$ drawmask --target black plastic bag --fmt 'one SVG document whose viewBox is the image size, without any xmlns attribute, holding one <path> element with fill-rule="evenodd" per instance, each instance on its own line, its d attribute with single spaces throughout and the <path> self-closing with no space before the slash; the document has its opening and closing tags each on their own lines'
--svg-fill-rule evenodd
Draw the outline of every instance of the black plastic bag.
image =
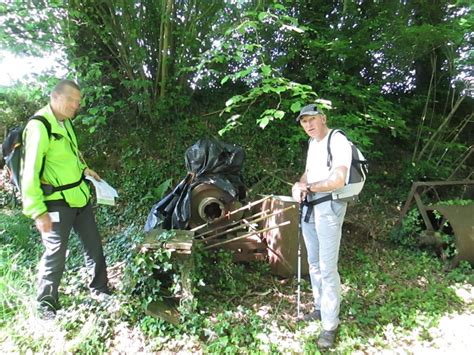
<svg viewBox="0 0 474 355">
<path fill-rule="evenodd" d="M 161 200 L 153 206 L 148 216 L 145 226 L 146 232 L 158 227 L 166 229 L 186 229 L 189 222 L 191 210 L 191 192 L 194 187 L 204 183 L 212 184 L 221 189 L 227 192 L 236 200 L 241 200 L 245 198 L 245 188 L 241 176 L 241 170 L 245 157 L 244 151 L 238 146 L 222 142 L 215 139 L 201 139 L 189 148 L 187 150 L 185 154 L 185 162 L 188 173 L 186 177 L 167 195 Z"/>
</svg>

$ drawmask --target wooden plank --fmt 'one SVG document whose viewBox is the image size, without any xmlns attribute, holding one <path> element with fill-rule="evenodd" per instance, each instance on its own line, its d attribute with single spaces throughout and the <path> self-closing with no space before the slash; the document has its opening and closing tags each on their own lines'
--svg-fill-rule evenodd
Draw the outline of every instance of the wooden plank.
<svg viewBox="0 0 474 355">
<path fill-rule="evenodd" d="M 142 246 L 151 249 L 156 249 L 163 248 L 168 249 L 188 251 L 192 249 L 193 244 L 194 240 L 194 233 L 187 230 L 176 230 L 168 231 L 161 229 L 154 229 L 147 234 L 144 239 Z M 176 235 L 166 241 L 159 240 L 159 236 L 163 233 L 168 233 L 173 231 Z"/>
</svg>

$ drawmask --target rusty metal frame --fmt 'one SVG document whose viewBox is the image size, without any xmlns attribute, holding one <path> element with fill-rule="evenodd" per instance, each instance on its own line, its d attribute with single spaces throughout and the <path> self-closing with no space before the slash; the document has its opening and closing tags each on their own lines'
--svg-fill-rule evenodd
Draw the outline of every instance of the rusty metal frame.
<svg viewBox="0 0 474 355">
<path fill-rule="evenodd" d="M 435 229 L 431 221 L 428 216 L 427 211 L 430 210 L 429 206 L 425 205 L 422 200 L 422 195 L 433 188 L 439 201 L 440 199 L 435 188 L 435 187 L 440 186 L 470 185 L 474 185 L 474 180 L 461 180 L 459 181 L 442 181 L 420 182 L 415 182 L 413 183 L 409 194 L 405 204 L 400 214 L 399 223 L 404 218 L 410 207 L 414 199 L 422 217 L 426 227 L 428 231 L 434 231 Z"/>
</svg>

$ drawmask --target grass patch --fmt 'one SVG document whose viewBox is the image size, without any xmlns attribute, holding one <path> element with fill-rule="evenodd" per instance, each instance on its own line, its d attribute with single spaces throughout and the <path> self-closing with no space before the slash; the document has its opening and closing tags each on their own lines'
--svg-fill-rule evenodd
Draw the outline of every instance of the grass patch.
<svg viewBox="0 0 474 355">
<path fill-rule="evenodd" d="M 87 274 L 83 266 L 82 250 L 76 238 L 71 238 L 71 255 L 60 289 L 63 307 L 57 320 L 47 323 L 38 320 L 33 307 L 36 267 L 42 248 L 30 221 L 15 212 L 8 212 L 0 216 L 0 336 L 2 352 L 76 352 L 80 353 L 177 351 L 215 353 L 240 353 L 244 352 L 285 353 L 295 352 L 318 353 L 315 340 L 320 330 L 320 323 L 303 324 L 295 321 L 296 305 L 296 280 L 281 280 L 271 275 L 265 263 L 235 265 L 227 253 L 219 253 L 195 260 L 195 298 L 189 312 L 183 312 L 179 325 L 174 326 L 146 315 L 143 295 L 123 286 L 122 272 L 114 280 L 118 292 L 111 301 L 103 304 L 91 300 L 87 288 Z M 343 301 L 341 307 L 341 323 L 335 351 L 339 353 L 361 352 L 377 352 L 386 349 L 410 349 L 410 344 L 419 343 L 429 347 L 437 336 L 432 331 L 446 318 L 465 313 L 472 314 L 472 298 L 461 296 L 473 292 L 472 268 L 466 263 L 448 273 L 444 271 L 442 263 L 428 254 L 388 242 L 343 238 L 340 260 L 340 271 L 343 284 Z M 134 251 L 142 236 L 138 226 L 128 225 L 107 236 L 105 248 L 109 266 L 133 264 L 137 280 L 141 281 L 139 273 L 149 267 L 137 267 L 134 263 L 148 262 L 143 258 L 138 258 Z M 307 278 L 302 286 L 302 310 L 311 310 L 312 296 Z"/>
</svg>

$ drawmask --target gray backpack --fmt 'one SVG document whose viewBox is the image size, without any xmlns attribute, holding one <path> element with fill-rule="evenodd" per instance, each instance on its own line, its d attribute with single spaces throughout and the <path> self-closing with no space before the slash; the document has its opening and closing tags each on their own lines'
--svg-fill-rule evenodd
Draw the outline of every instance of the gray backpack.
<svg viewBox="0 0 474 355">
<path fill-rule="evenodd" d="M 347 184 L 343 187 L 332 192 L 331 200 L 351 201 L 356 200 L 363 188 L 368 174 L 368 163 L 361 151 L 357 147 L 355 144 L 348 139 L 352 149 L 352 162 L 349 172 L 349 178 Z M 331 131 L 329 134 L 327 147 L 328 153 L 328 158 L 327 165 L 330 170 L 332 166 L 332 155 L 330 145 L 331 137 L 336 133 L 340 133 L 347 137 L 343 131 L 337 129 Z"/>
<path fill-rule="evenodd" d="M 306 200 L 302 203 L 308 207 L 304 219 L 308 223 L 313 210 L 313 206 L 324 202 L 333 200 L 342 201 L 355 201 L 363 188 L 368 174 L 368 163 L 361 151 L 357 147 L 355 144 L 348 139 L 350 145 L 352 150 L 352 160 L 349 172 L 348 182 L 342 188 L 338 189 L 327 195 L 311 201 Z M 328 158 L 327 159 L 327 166 L 329 170 L 332 168 L 332 153 L 330 148 L 330 144 L 332 136 L 337 133 L 340 133 L 347 137 L 345 133 L 338 129 L 330 131 L 327 143 Z"/>
</svg>

